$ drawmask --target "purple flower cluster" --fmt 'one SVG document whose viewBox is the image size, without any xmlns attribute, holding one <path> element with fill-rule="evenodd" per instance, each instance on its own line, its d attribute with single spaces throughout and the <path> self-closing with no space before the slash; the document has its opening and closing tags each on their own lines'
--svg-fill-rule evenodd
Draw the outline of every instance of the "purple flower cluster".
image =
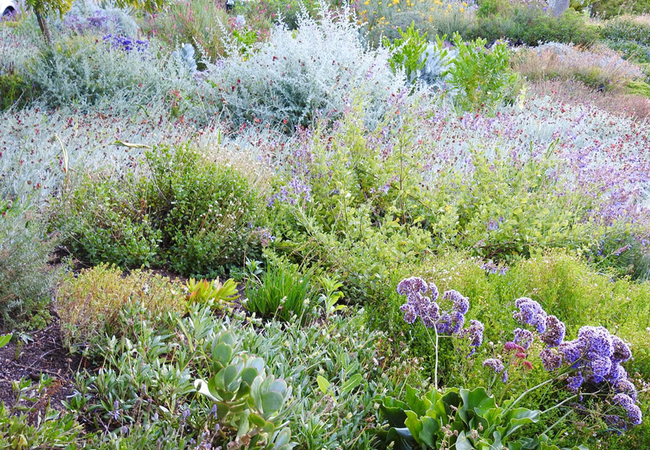
<svg viewBox="0 0 650 450">
<path fill-rule="evenodd" d="M 433 283 L 429 283 L 418 277 L 411 277 L 403 280 L 397 285 L 397 293 L 407 296 L 407 302 L 401 306 L 400 310 L 404 313 L 404 320 L 411 325 L 419 318 L 427 328 L 435 328 L 439 334 L 448 335 L 456 334 L 462 337 L 468 336 L 470 340 L 470 346 L 477 347 L 482 344 L 484 328 L 483 324 L 476 320 L 471 320 L 469 328 L 463 329 L 465 322 L 465 315 L 469 309 L 469 300 L 457 291 L 453 290 L 446 291 L 441 298 L 452 303 L 451 310 L 442 312 L 437 301 L 440 296 L 437 286 Z M 475 353 L 473 349 L 470 354 Z"/>
<path fill-rule="evenodd" d="M 490 260 L 490 261 L 483 263 L 479 266 L 489 274 L 505 275 L 510 268 L 506 265 L 498 264 Z"/>
<path fill-rule="evenodd" d="M 129 53 L 134 50 L 139 53 L 144 53 L 148 50 L 149 46 L 149 41 L 145 40 L 134 40 L 128 37 L 117 35 L 108 34 L 102 38 L 102 41 L 109 46 L 111 50 L 119 50 L 124 52 Z"/>
<path fill-rule="evenodd" d="M 619 393 L 614 396 L 612 400 L 614 404 L 621 406 L 625 410 L 630 423 L 634 425 L 638 425 L 642 423 L 642 413 L 639 407 L 635 403 L 635 401 L 629 396 L 623 393 Z"/>
<path fill-rule="evenodd" d="M 546 328 L 546 322 L 547 314 L 539 304 L 539 303 L 527 297 L 523 297 L 515 300 L 515 306 L 520 310 L 513 314 L 514 319 L 518 320 L 522 325 L 525 324 L 535 327 L 539 333 L 543 333 Z"/>
<path fill-rule="evenodd" d="M 566 327 L 564 323 L 559 320 L 556 316 L 552 315 L 545 318 L 547 319 L 545 324 L 546 328 L 544 332 L 540 334 L 540 340 L 545 343 L 549 347 L 555 347 L 559 346 L 562 342 L 565 336 L 566 331 Z"/>
<path fill-rule="evenodd" d="M 501 360 L 494 358 L 487 358 L 489 359 L 485 359 L 483 363 L 483 367 L 486 367 L 496 373 L 500 373 L 505 370 L 503 369 L 505 368 L 503 363 Z"/>
<path fill-rule="evenodd" d="M 532 332 L 528 330 L 520 328 L 516 328 L 514 331 L 515 338 L 514 339 L 514 343 L 519 345 L 526 350 L 529 348 L 533 341 L 534 336 Z"/>
</svg>

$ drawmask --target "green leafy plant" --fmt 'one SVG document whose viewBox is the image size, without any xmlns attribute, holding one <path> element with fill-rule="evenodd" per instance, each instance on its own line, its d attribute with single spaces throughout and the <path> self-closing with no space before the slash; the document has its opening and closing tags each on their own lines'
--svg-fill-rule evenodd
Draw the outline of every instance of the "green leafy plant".
<svg viewBox="0 0 650 450">
<path fill-rule="evenodd" d="M 275 420 L 283 408 L 290 391 L 285 381 L 266 374 L 264 359 L 235 353 L 235 338 L 228 332 L 215 336 L 212 345 L 212 367 L 214 375 L 206 381 L 201 379 L 194 381 L 197 391 L 214 402 L 214 416 L 220 425 L 236 430 L 236 439 L 240 442 L 246 442 L 250 448 L 272 448 L 276 450 L 289 450 L 295 445 L 290 443 L 291 431 Z"/>
<path fill-rule="evenodd" d="M 454 448 L 465 450 L 512 449 L 540 449 L 549 450 L 559 448 L 548 443 L 548 438 L 543 435 L 530 439 L 522 437 L 517 432 L 527 425 L 537 423 L 540 417 L 540 411 L 515 406 L 517 401 L 509 400 L 498 406 L 494 398 L 481 387 L 470 390 L 466 389 L 449 388 L 442 392 L 433 389 L 422 395 L 407 385 L 404 402 L 389 396 L 377 396 L 381 411 L 390 424 L 388 430 L 378 430 L 378 435 L 386 445 L 394 445 L 396 449 L 411 449 L 415 443 L 425 449 Z M 587 447 L 574 447 L 575 450 L 583 450 Z"/>
<path fill-rule="evenodd" d="M 186 287 L 189 292 L 188 297 L 188 304 L 198 303 L 203 304 L 208 304 L 213 308 L 221 309 L 225 306 L 230 306 L 238 297 L 237 283 L 233 279 L 228 279 L 225 283 L 221 283 L 218 279 L 211 281 L 205 280 L 196 281 L 193 277 L 186 282 Z"/>
<path fill-rule="evenodd" d="M 455 34 L 453 38 L 454 45 L 458 51 L 457 56 L 447 70 L 448 82 L 457 91 L 453 101 L 461 111 L 483 109 L 489 113 L 497 106 L 502 103 L 514 103 L 521 87 L 520 77 L 510 67 L 510 52 L 505 42 L 498 42 L 488 50 L 486 47 L 487 41 L 480 38 L 472 42 L 464 42 L 459 34 Z"/>
<path fill-rule="evenodd" d="M 419 72 L 425 65 L 425 61 L 422 56 L 427 46 L 426 32 L 421 35 L 419 30 L 415 28 L 415 24 L 413 21 L 410 26 L 404 31 L 400 28 L 397 29 L 401 37 L 391 42 L 388 38 L 384 38 L 384 46 L 390 50 L 392 55 L 389 60 L 390 67 L 395 74 L 399 69 L 404 70 L 409 81 L 413 82 L 417 79 Z"/>
</svg>

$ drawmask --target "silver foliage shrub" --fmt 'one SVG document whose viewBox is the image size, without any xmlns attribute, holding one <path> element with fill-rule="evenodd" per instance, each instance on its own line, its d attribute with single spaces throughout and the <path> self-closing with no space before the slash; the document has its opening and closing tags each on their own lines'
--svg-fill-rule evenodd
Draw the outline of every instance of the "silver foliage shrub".
<svg viewBox="0 0 650 450">
<path fill-rule="evenodd" d="M 361 98 L 367 111 L 366 120 L 371 125 L 379 119 L 385 110 L 384 102 L 404 86 L 403 73 L 393 74 L 388 67 L 388 50 L 381 48 L 369 51 L 360 40 L 360 29 L 349 10 L 345 10 L 338 16 L 322 8 L 320 20 L 313 19 L 303 12 L 298 17 L 299 29 L 291 31 L 283 24 L 277 25 L 271 32 L 268 42 L 260 44 L 251 52 L 244 53 L 236 52 L 213 68 L 208 81 L 217 91 L 218 102 L 222 103 L 231 120 L 236 124 L 251 122 L 264 122 L 279 126 L 290 132 L 297 126 L 305 126 L 318 116 L 337 118 L 349 103 Z"/>
</svg>

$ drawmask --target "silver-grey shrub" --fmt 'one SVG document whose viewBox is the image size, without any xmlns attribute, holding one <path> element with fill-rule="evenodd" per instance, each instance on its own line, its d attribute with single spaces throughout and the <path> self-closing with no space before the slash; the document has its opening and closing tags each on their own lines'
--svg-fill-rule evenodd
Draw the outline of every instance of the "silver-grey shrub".
<svg viewBox="0 0 650 450">
<path fill-rule="evenodd" d="M 298 17 L 298 29 L 292 31 L 280 23 L 273 29 L 268 41 L 257 46 L 252 53 L 241 54 L 237 51 L 213 69 L 207 80 L 217 91 L 218 102 L 223 104 L 231 120 L 236 124 L 259 122 L 271 123 L 290 132 L 297 126 L 306 126 L 319 116 L 338 118 L 347 105 L 361 97 L 366 109 L 366 120 L 374 124 L 385 110 L 385 101 L 404 86 L 403 73 L 393 74 L 388 66 L 389 51 L 382 48 L 371 50 L 366 48 L 360 38 L 360 29 L 349 10 L 344 9 L 338 16 L 323 9 L 320 20 L 313 19 L 303 12 Z"/>
<path fill-rule="evenodd" d="M 40 102 L 47 108 L 71 106 L 84 112 L 91 107 L 108 110 L 114 113 L 132 111 L 145 107 L 150 104 L 173 100 L 173 93 L 193 92 L 195 83 L 179 59 L 156 54 L 156 44 L 114 35 L 101 36 L 77 35 L 63 38 L 50 47 L 42 47 L 37 57 L 28 64 L 24 71 L 26 80 L 40 93 Z"/>
</svg>

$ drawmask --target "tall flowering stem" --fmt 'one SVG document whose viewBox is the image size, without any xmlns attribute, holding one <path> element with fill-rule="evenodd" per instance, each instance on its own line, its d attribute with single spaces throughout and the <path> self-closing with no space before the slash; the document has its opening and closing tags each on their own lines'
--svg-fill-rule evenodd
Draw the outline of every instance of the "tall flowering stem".
<svg viewBox="0 0 650 450">
<path fill-rule="evenodd" d="M 456 335 L 460 337 L 468 337 L 472 348 L 470 355 L 474 353 L 476 348 L 482 344 L 484 327 L 478 320 L 471 320 L 469 328 L 463 328 L 465 321 L 465 315 L 469 309 L 469 300 L 454 290 L 446 291 L 441 298 L 451 304 L 449 311 L 442 311 L 437 301 L 440 295 L 437 286 L 433 283 L 429 283 L 418 277 L 411 277 L 403 280 L 397 285 L 397 292 L 407 297 L 407 302 L 401 306 L 400 310 L 404 313 L 404 320 L 409 324 L 414 324 L 419 317 L 424 326 L 428 336 L 434 346 L 435 354 L 434 381 L 436 389 L 438 388 L 439 340 L 441 335 Z M 428 328 L 433 328 L 435 333 L 435 342 L 432 338 Z"/>
</svg>

